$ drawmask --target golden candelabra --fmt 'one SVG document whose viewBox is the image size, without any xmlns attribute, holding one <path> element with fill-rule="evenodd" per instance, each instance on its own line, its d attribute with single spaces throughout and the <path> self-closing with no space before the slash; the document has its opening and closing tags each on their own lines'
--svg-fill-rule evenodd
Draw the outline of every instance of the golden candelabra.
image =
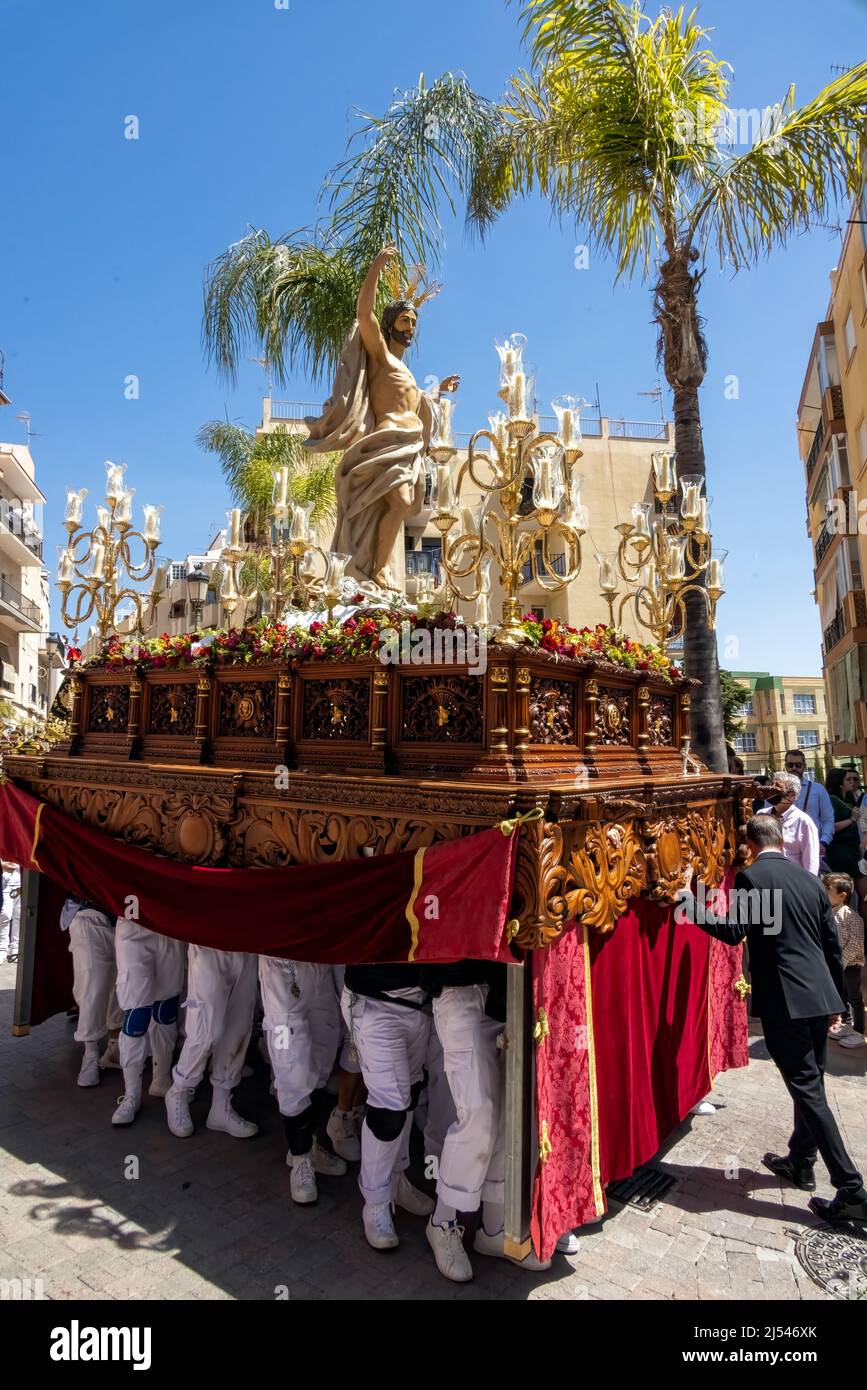
<svg viewBox="0 0 867 1390">
<path fill-rule="evenodd" d="M 600 587 L 608 603 L 612 626 L 618 598 L 617 625 L 627 604 L 633 604 L 636 619 L 662 646 L 683 632 L 686 620 L 685 598 L 691 593 L 702 594 L 708 628 L 714 629 L 717 602 L 724 592 L 725 551 L 713 554 L 707 499 L 702 494 L 703 476 L 686 474 L 677 479 L 675 454 L 660 451 L 652 456 L 654 493 L 659 515 L 651 519 L 652 503 L 632 503 L 632 520 L 617 526 L 621 539 L 616 553 L 599 555 Z M 671 508 L 680 484 L 680 506 Z M 625 594 L 619 594 L 621 580 L 627 585 Z"/>
<path fill-rule="evenodd" d="M 501 362 L 500 393 L 509 413 L 489 417 L 490 429 L 479 429 L 470 439 L 467 457 L 453 481 L 451 467 L 456 454 L 451 428 L 451 401 L 440 399 L 436 432 L 429 453 L 436 466 L 436 510 L 432 520 L 441 534 L 445 597 L 476 604 L 476 621 L 485 626 L 490 620 L 491 566 L 496 564 L 504 594 L 501 622 L 493 640 L 514 646 L 524 640 L 518 591 L 531 578 L 549 594 L 563 589 L 579 575 L 582 566 L 581 539 L 588 526 L 587 510 L 580 502 L 580 478 L 573 476 L 573 468 L 580 456 L 580 403 L 570 396 L 557 401 L 558 434 L 537 431 L 527 404 L 532 398 L 533 369 L 523 362 L 524 335 L 515 334 L 497 347 Z M 481 494 L 473 509 L 461 505 L 463 489 L 468 477 Z M 559 536 L 564 548 L 558 555 L 552 554 L 552 539 Z M 479 441 L 487 441 L 490 450 L 478 450 Z M 461 587 L 469 579 L 469 593 Z M 490 507 L 495 498 L 500 510 Z"/>
<path fill-rule="evenodd" d="M 67 627 L 74 628 L 95 616 L 100 637 L 105 638 L 117 627 L 119 605 L 132 604 L 133 631 L 142 636 L 154 622 L 158 602 L 165 588 L 168 564 L 156 562 L 161 507 L 145 505 L 143 531 L 132 528 L 132 501 L 135 489 L 126 489 L 124 478 L 126 465 L 106 462 L 107 478 L 105 504 L 97 506 L 97 525 L 89 531 L 82 527 L 83 504 L 88 489 L 68 490 L 64 524 L 68 535 L 67 546 L 58 549 L 57 586 L 62 596 L 62 620 Z M 139 543 L 143 548 L 143 557 L 138 564 L 133 559 L 132 546 Z M 152 577 L 153 583 L 148 594 L 136 588 Z"/>
<path fill-rule="evenodd" d="M 231 622 L 239 603 L 256 603 L 278 620 L 290 609 L 308 612 L 327 608 L 329 623 L 342 595 L 345 570 L 350 556 L 327 551 L 313 542 L 311 535 L 312 502 L 296 502 L 289 499 L 289 469 L 283 466 L 275 471 L 269 541 L 249 549 L 243 544 L 243 520 L 241 510 L 236 507 L 227 512 L 227 543 L 222 552 L 221 602 L 227 621 Z"/>
</svg>

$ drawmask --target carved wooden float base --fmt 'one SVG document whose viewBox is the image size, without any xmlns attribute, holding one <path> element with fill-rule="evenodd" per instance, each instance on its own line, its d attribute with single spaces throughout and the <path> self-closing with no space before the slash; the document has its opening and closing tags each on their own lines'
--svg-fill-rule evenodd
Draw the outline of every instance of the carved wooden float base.
<svg viewBox="0 0 867 1390">
<path fill-rule="evenodd" d="M 601 932 L 610 931 L 630 899 L 641 893 L 670 902 L 690 869 L 710 888 L 718 885 L 734 857 L 738 824 L 744 819 L 743 780 L 711 775 L 598 778 L 590 784 L 567 781 L 522 788 L 504 779 L 500 783 L 279 770 L 268 772 L 241 767 L 212 768 L 51 754 L 42 757 L 8 756 L 5 771 L 43 800 L 94 828 L 178 860 L 206 865 L 265 866 L 313 863 L 406 850 L 470 833 L 539 807 L 542 817 L 521 826 L 513 905 L 517 946 L 541 948 L 560 935 L 566 922 L 577 917 Z"/>
</svg>

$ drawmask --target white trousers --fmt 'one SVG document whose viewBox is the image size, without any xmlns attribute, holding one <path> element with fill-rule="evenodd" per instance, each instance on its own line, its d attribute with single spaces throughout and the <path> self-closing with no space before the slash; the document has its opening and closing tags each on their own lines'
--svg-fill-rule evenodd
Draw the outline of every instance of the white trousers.
<svg viewBox="0 0 867 1390">
<path fill-rule="evenodd" d="M 115 988 L 117 970 L 115 952 L 115 927 L 111 920 L 96 909 L 82 907 L 72 920 L 69 929 L 69 948 L 73 962 L 73 995 L 79 1011 L 75 1035 L 76 1041 L 84 1043 L 100 1041 L 109 1029 L 120 1028 L 122 1019 Z"/>
<path fill-rule="evenodd" d="M 411 1087 L 422 1079 L 430 1032 L 430 1017 L 417 1009 L 351 994 L 344 988 L 342 1000 L 343 1013 L 359 1058 L 362 1074 L 368 1090 L 368 1106 L 395 1111 L 407 1110 L 411 1102 Z M 380 1204 L 390 1201 L 394 1176 L 408 1167 L 412 1115 L 408 1114 L 401 1134 L 392 1141 L 381 1140 L 371 1131 L 367 1118 L 362 1128 L 361 1144 L 362 1150 L 359 1187 L 367 1203 Z M 424 996 L 421 990 L 409 989 L 395 993 L 420 1001 Z"/>
<path fill-rule="evenodd" d="M 20 897 L 12 898 L 8 890 L 4 894 L 3 906 L 0 910 L 0 956 L 17 953 L 19 944 L 21 902 Z"/>
<path fill-rule="evenodd" d="M 183 986 L 187 948 L 185 943 L 161 935 L 125 918 L 118 918 L 115 936 L 118 1002 L 123 1011 L 153 1007 L 154 1003 L 171 999 L 180 994 Z M 129 1036 L 125 1031 L 120 1034 L 119 1053 L 127 1088 L 134 1071 L 140 1076 L 144 1066 L 149 1041 L 155 1070 L 166 1072 L 171 1068 L 177 1032 L 177 1023 L 159 1023 L 152 1019 L 148 1030 L 142 1036 Z"/>
<path fill-rule="evenodd" d="M 431 1027 L 425 1067 L 428 1079 L 425 1094 L 425 1111 L 423 1127 L 425 1160 L 434 1156 L 438 1161 L 441 1156 L 446 1134 L 456 1118 L 456 1111 L 445 1069 L 442 1045 L 435 1027 Z"/>
<path fill-rule="evenodd" d="M 202 1081 L 209 1055 L 211 1059 L 211 1083 L 214 1088 L 231 1090 L 239 1083 L 252 1030 L 257 981 L 257 956 L 247 953 L 222 951 L 190 944 L 188 948 L 188 972 L 185 1020 L 186 1036 L 172 1076 L 178 1087 L 193 1089 Z"/>
<path fill-rule="evenodd" d="M 349 1032 L 341 1008 L 340 1013 L 341 1035 L 341 1049 L 339 1061 L 339 1065 L 342 1070 L 356 1075 L 360 1074 L 361 1069 L 356 1050 L 350 1039 Z M 345 965 L 337 965 L 331 967 L 334 980 L 337 999 L 341 1002 L 344 987 Z"/>
<path fill-rule="evenodd" d="M 264 1017 L 262 1027 L 266 1037 L 280 1113 L 288 1118 L 300 1114 L 309 1106 L 313 1090 L 324 1087 L 330 1077 L 341 1042 L 341 1018 L 332 967 L 308 962 L 293 962 L 263 955 L 259 959 L 259 979 Z"/>
<path fill-rule="evenodd" d="M 439 1165 L 438 1196 L 445 1204 L 465 1213 L 477 1210 L 482 1202 L 504 1203 L 504 1152 L 503 1071 L 497 1039 L 505 1026 L 484 1014 L 488 986 L 471 985 L 444 988 L 440 996 L 433 1001 L 434 1024 L 442 1046 L 444 1068 L 457 1115 L 446 1134 Z"/>
</svg>

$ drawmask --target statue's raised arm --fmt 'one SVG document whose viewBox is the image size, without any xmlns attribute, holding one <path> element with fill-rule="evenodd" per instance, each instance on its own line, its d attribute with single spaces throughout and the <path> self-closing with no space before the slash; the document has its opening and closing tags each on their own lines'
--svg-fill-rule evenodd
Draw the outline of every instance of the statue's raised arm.
<svg viewBox="0 0 867 1390">
<path fill-rule="evenodd" d="M 398 255 L 395 246 L 385 246 L 371 263 L 359 292 L 356 320 L 343 348 L 332 392 L 319 420 L 306 420 L 311 433 L 306 446 L 316 451 L 344 450 L 336 475 L 337 521 L 331 549 L 351 556 L 348 572 L 360 579 L 371 580 L 387 591 L 401 589 L 394 572 L 403 570 L 398 545 L 403 521 L 421 510 L 425 487 L 422 459 L 430 441 L 433 416 L 430 402 L 418 387 L 403 357 L 413 340 L 418 317 L 417 307 L 427 295 L 414 298 L 412 291 L 388 305 L 379 321 L 374 310 L 381 273 Z M 456 390 L 457 377 L 445 378 L 441 390 Z"/>
</svg>

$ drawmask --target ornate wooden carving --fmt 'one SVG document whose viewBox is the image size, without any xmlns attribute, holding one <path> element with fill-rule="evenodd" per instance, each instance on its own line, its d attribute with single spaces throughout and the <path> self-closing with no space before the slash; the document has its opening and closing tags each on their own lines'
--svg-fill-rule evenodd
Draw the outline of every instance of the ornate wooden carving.
<svg viewBox="0 0 867 1390">
<path fill-rule="evenodd" d="M 603 747 L 631 746 L 632 742 L 632 698 L 630 690 L 600 684 L 598 688 L 598 700 L 595 717 L 595 727 L 598 744 Z"/>
<path fill-rule="evenodd" d="M 198 678 L 196 685 L 195 740 L 201 747 L 207 739 L 209 723 L 209 712 L 212 683 L 208 676 L 203 675 Z"/>
<path fill-rule="evenodd" d="M 489 681 L 491 700 L 491 722 L 490 745 L 492 750 L 507 752 L 509 741 L 509 728 L 508 724 L 510 671 L 508 666 L 495 666 L 490 667 Z"/>
<path fill-rule="evenodd" d="M 546 677 L 533 676 L 530 683 L 529 706 L 529 727 L 531 744 L 575 744 L 577 740 L 576 713 L 576 687 L 574 682 L 552 680 Z"/>
<path fill-rule="evenodd" d="M 529 668 L 521 666 L 516 669 L 513 705 L 513 746 L 515 753 L 519 755 L 527 750 L 530 742 L 529 711 L 531 674 Z"/>
<path fill-rule="evenodd" d="M 646 754 L 650 742 L 649 729 L 649 715 L 650 691 L 647 686 L 640 686 L 637 692 L 638 712 L 637 735 L 637 748 L 639 753 Z"/>
<path fill-rule="evenodd" d="M 597 732 L 596 723 L 599 699 L 599 687 L 596 679 L 592 678 L 585 682 L 584 693 L 585 697 L 584 746 L 586 752 L 591 755 L 595 752 L 597 741 Z"/>
<path fill-rule="evenodd" d="M 89 733 L 125 733 L 128 727 L 130 696 L 129 684 L 93 684 L 90 693 L 90 702 L 87 727 Z"/>
<path fill-rule="evenodd" d="M 547 945 L 560 935 L 569 914 L 563 895 L 564 870 L 562 866 L 563 830 L 558 823 L 536 820 L 520 826 L 515 832 L 520 835 L 516 864 L 512 912 L 521 924 L 514 938 L 515 944 L 526 949 L 536 949 Z"/>
<path fill-rule="evenodd" d="M 142 681 L 135 676 L 129 684 L 130 699 L 128 717 L 127 734 L 130 741 L 136 740 L 140 736 L 141 706 L 143 687 Z"/>
<path fill-rule="evenodd" d="M 227 681 L 219 683 L 219 698 L 217 731 L 220 736 L 250 737 L 273 737 L 275 730 L 275 687 L 272 681 Z"/>
<path fill-rule="evenodd" d="M 320 739 L 332 741 L 367 741 L 370 722 L 370 682 L 367 678 L 358 680 L 344 679 L 331 681 L 310 680 L 303 683 L 302 737 L 306 739 Z"/>
<path fill-rule="evenodd" d="M 388 704 L 391 678 L 388 669 L 384 668 L 373 673 L 373 712 L 371 744 L 374 749 L 385 750 L 387 745 L 388 725 Z"/>
<path fill-rule="evenodd" d="M 193 732 L 196 721 L 196 688 L 194 683 L 189 681 L 175 684 L 159 683 L 151 687 L 148 733 L 175 736 L 185 736 Z"/>
<path fill-rule="evenodd" d="M 734 823 L 718 815 L 714 809 L 706 807 L 696 810 L 683 809 L 680 814 L 658 816 L 647 820 L 644 826 L 644 839 L 647 862 L 647 896 L 660 901 L 671 901 L 689 877 L 696 873 L 708 888 L 718 887 L 734 857 Z"/>
<path fill-rule="evenodd" d="M 641 836 L 633 820 L 623 822 L 579 826 L 574 829 L 564 855 L 562 897 L 552 905 L 567 920 L 575 918 L 603 933 L 611 931 L 630 900 L 642 891 L 646 877 L 645 854 Z"/>
<path fill-rule="evenodd" d="M 383 854 L 416 849 L 444 839 L 451 839 L 470 832 L 473 827 L 455 822 L 435 822 L 417 817 L 391 817 L 385 814 L 363 814 L 319 808 L 281 807 L 266 803 L 249 802 L 244 804 L 232 828 L 228 858 L 231 864 L 279 867 L 295 863 L 320 863 L 360 857 L 363 851 Z"/>
<path fill-rule="evenodd" d="M 482 745 L 484 737 L 484 714 L 478 680 L 472 677 L 456 675 L 406 676 L 402 681 L 401 740 L 408 743 L 425 742 Z"/>
<path fill-rule="evenodd" d="M 675 745 L 675 705 L 673 696 L 655 694 L 650 698 L 647 718 L 649 742 L 652 747 L 666 747 Z"/>
</svg>

